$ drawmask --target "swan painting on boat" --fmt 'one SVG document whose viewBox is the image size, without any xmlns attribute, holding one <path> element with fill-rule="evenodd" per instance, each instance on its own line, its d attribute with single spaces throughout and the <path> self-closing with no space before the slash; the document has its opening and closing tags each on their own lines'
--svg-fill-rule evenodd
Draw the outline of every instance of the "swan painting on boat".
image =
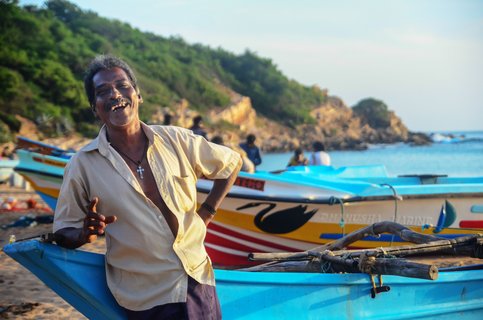
<svg viewBox="0 0 483 320">
<path fill-rule="evenodd" d="M 266 205 L 266 207 L 255 215 L 254 224 L 261 230 L 268 233 L 279 234 L 288 233 L 296 230 L 301 227 L 309 221 L 317 211 L 317 209 L 312 210 L 307 212 L 307 205 L 296 205 L 298 206 L 276 211 L 272 211 L 277 207 L 277 203 L 263 202 L 252 202 L 237 208 L 238 211 L 245 209 Z"/>
</svg>

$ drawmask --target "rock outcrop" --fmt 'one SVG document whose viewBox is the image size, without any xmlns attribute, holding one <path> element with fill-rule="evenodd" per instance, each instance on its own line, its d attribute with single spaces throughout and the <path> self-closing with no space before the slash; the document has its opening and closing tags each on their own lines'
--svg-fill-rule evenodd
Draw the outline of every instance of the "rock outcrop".
<svg viewBox="0 0 483 320">
<path fill-rule="evenodd" d="M 339 97 L 328 97 L 327 102 L 313 109 L 311 114 L 315 121 L 314 124 L 301 125 L 293 129 L 281 125 L 257 114 L 251 105 L 250 98 L 232 95 L 232 104 L 229 108 L 212 110 L 207 115 L 207 130 L 210 136 L 221 135 L 226 144 L 231 145 L 237 144 L 241 141 L 250 133 L 257 135 L 257 143 L 265 152 L 290 151 L 298 147 L 310 149 L 313 142 L 317 140 L 323 141 L 329 150 L 362 150 L 367 148 L 368 144 L 395 143 L 400 142 L 416 144 L 425 144 L 430 143 L 429 137 L 424 134 L 411 133 L 394 112 L 390 112 L 389 126 L 382 128 L 373 128 L 355 114 L 351 108 L 347 107 Z"/>
<path fill-rule="evenodd" d="M 209 112 L 208 115 L 212 122 L 216 123 L 217 122 L 224 121 L 233 125 L 238 126 L 241 131 L 248 131 L 256 125 L 257 115 L 255 109 L 253 109 L 250 98 L 241 96 L 239 96 L 235 102 L 229 107 L 221 110 L 215 109 Z"/>
</svg>

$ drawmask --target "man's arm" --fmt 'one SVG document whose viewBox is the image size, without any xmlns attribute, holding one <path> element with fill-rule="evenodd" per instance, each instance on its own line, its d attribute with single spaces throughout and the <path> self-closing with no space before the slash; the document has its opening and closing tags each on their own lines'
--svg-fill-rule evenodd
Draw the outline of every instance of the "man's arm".
<svg viewBox="0 0 483 320">
<path fill-rule="evenodd" d="M 96 196 L 89 205 L 88 213 L 84 219 L 84 223 L 82 228 L 74 228 L 70 227 L 61 229 L 55 232 L 55 240 L 57 244 L 65 248 L 74 249 L 80 247 L 86 243 L 90 243 L 96 240 L 98 235 L 102 235 L 107 224 L 115 222 L 118 218 L 115 216 L 110 216 L 106 217 L 103 215 L 97 213 L 97 204 L 99 200 Z"/>
<path fill-rule="evenodd" d="M 240 157 L 236 167 L 229 177 L 225 179 L 215 179 L 213 183 L 213 187 L 204 202 L 207 206 L 216 211 L 227 194 L 231 187 L 234 183 L 239 172 L 242 166 L 242 161 Z M 215 215 L 209 212 L 211 211 L 202 205 L 199 209 L 198 213 L 205 223 L 207 226 Z"/>
</svg>

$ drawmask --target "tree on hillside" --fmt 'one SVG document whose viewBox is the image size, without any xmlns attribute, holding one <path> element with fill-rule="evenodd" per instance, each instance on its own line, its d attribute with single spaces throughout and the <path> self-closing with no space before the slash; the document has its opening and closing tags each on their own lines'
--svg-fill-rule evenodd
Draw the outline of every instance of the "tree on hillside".
<svg viewBox="0 0 483 320">
<path fill-rule="evenodd" d="M 379 100 L 372 98 L 368 98 L 361 100 L 356 106 L 352 107 L 354 114 L 360 118 L 363 124 L 367 124 L 371 127 L 375 129 L 386 128 L 390 125 L 390 112 L 386 104 Z"/>
</svg>

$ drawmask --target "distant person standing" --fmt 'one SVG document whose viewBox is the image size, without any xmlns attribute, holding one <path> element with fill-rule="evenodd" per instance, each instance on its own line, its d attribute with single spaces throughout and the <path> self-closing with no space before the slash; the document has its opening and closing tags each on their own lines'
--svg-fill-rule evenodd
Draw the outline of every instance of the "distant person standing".
<svg viewBox="0 0 483 320">
<path fill-rule="evenodd" d="M 201 124 L 203 120 L 202 116 L 199 115 L 193 118 L 193 124 L 189 129 L 195 134 L 202 136 L 206 139 L 207 139 L 207 134 L 205 130 L 203 129 L 202 124 Z"/>
<path fill-rule="evenodd" d="M 329 166 L 331 165 L 331 161 L 330 156 L 326 151 L 325 153 L 325 148 L 324 144 L 320 141 L 315 141 L 313 144 L 313 151 L 311 155 L 309 164 L 312 165 L 322 165 Z"/>
<path fill-rule="evenodd" d="M 255 145 L 255 141 L 256 139 L 255 135 L 251 134 L 249 134 L 246 139 L 246 142 L 239 145 L 246 153 L 248 158 L 250 159 L 255 166 L 255 167 L 261 164 L 263 162 L 262 161 L 259 148 Z"/>
<path fill-rule="evenodd" d="M 168 113 L 166 113 L 164 114 L 163 125 L 171 125 L 172 123 L 172 115 Z"/>
<path fill-rule="evenodd" d="M 309 164 L 309 161 L 305 156 L 302 149 L 301 148 L 297 148 L 294 152 L 294 154 L 291 158 L 287 166 L 305 166 Z"/>
<path fill-rule="evenodd" d="M 241 158 L 242 158 L 243 164 L 240 171 L 242 171 L 250 173 L 254 173 L 255 171 L 255 167 L 252 161 L 248 158 L 247 153 L 238 146 L 233 146 L 235 147 L 229 147 L 240 154 Z M 216 144 L 223 145 L 224 145 L 223 139 L 221 136 L 217 135 L 212 138 L 211 142 Z"/>
</svg>

